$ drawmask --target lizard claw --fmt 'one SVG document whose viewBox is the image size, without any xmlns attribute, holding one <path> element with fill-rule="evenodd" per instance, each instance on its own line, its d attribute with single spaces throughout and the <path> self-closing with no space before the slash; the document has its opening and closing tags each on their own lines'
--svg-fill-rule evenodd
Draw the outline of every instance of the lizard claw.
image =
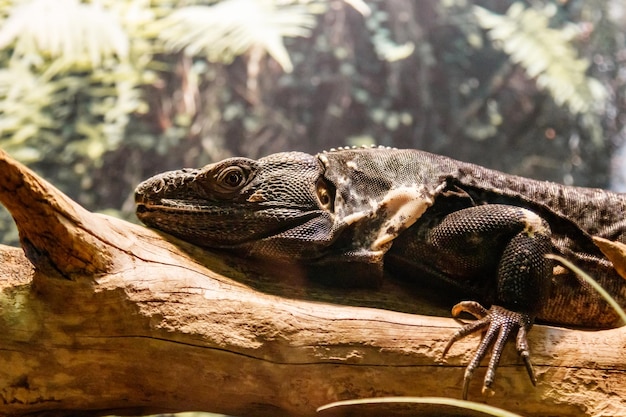
<svg viewBox="0 0 626 417">
<path fill-rule="evenodd" d="M 482 390 L 483 395 L 494 395 L 492 387 L 495 377 L 495 372 L 499 363 L 504 347 L 510 335 L 517 329 L 516 348 L 523 360 L 527 371 L 533 385 L 536 385 L 536 377 L 531 363 L 527 340 L 527 332 L 532 325 L 532 318 L 526 313 L 516 312 L 494 305 L 488 310 L 476 302 L 466 301 L 453 306 L 452 314 L 455 318 L 462 312 L 468 312 L 479 320 L 468 323 L 454 333 L 444 350 L 442 356 L 446 355 L 452 345 L 457 341 L 473 333 L 484 330 L 485 333 L 472 359 L 466 368 L 464 376 L 462 398 L 467 399 L 469 385 L 474 372 L 478 367 L 491 348 L 492 353 L 484 380 Z"/>
</svg>

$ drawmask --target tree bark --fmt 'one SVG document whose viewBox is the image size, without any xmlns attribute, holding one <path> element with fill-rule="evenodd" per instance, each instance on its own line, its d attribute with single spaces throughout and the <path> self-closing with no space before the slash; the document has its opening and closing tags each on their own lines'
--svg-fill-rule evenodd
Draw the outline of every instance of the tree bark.
<svg viewBox="0 0 626 417">
<path fill-rule="evenodd" d="M 304 280 L 297 270 L 273 270 L 221 254 L 214 254 L 140 226 L 84 210 L 52 186 L 0 151 L 0 201 L 10 210 L 18 226 L 23 249 L 0 246 L 0 413 L 8 416 L 138 414 L 200 410 L 243 416 L 313 416 L 317 408 L 334 401 L 383 396 L 413 396 L 460 397 L 463 371 L 478 342 L 478 336 L 459 341 L 443 361 L 440 354 L 458 325 L 453 319 L 407 313 L 427 311 L 416 302 L 418 290 L 387 280 L 379 290 L 326 288 Z M 538 386 L 533 388 L 512 345 L 502 357 L 492 398 L 481 397 L 480 389 L 485 368 L 480 368 L 470 388 L 470 398 L 525 415 L 626 415 L 626 328 L 590 332 L 537 325 L 530 333 L 532 357 L 538 376 Z M 380 406 L 359 407 L 358 415 L 380 414 Z M 348 406 L 322 411 L 320 415 L 347 415 Z"/>
</svg>

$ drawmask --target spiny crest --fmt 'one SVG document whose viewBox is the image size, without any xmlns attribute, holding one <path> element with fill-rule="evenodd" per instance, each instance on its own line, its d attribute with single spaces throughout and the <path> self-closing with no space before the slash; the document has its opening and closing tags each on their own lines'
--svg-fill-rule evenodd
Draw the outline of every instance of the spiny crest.
<svg viewBox="0 0 626 417">
<path fill-rule="evenodd" d="M 332 148 L 331 149 L 322 151 L 322 153 L 330 153 L 343 151 L 347 150 L 366 149 L 377 149 L 394 150 L 398 148 L 381 145 L 377 145 L 371 144 L 373 145 L 363 145 L 357 146 L 355 145 L 342 147 Z"/>
</svg>

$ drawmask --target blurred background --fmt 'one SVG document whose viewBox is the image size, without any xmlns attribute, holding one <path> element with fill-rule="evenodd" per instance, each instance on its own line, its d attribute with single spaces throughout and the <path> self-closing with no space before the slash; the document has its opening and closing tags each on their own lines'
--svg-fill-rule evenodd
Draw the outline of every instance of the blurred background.
<svg viewBox="0 0 626 417">
<path fill-rule="evenodd" d="M 269 0 L 174 1 L 156 0 L 0 0 L 0 147 L 19 159 L 88 209 L 134 220 L 133 188 L 143 179 L 165 170 L 200 166 L 233 155 L 256 157 L 284 150 L 318 151 L 344 145 L 378 144 L 427 150 L 515 174 L 572 184 L 626 190 L 626 6 L 623 0 Z M 0 209 L 0 242 L 17 246 L 18 237 L 9 214 Z"/>
</svg>

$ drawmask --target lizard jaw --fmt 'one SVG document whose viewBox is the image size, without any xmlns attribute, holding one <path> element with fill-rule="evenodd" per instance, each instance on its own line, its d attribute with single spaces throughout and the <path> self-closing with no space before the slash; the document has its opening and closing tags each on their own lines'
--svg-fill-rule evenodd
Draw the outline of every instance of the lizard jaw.
<svg viewBox="0 0 626 417">
<path fill-rule="evenodd" d="M 290 232 L 305 228 L 312 223 L 332 228 L 333 220 L 328 213 L 321 211 L 313 211 L 287 207 L 277 208 L 270 208 L 258 207 L 252 211 L 249 205 L 239 208 L 231 206 L 227 207 L 208 206 L 197 202 L 193 204 L 180 201 L 161 200 L 160 202 L 147 202 L 137 203 L 137 216 L 144 224 L 188 241 L 202 247 L 222 249 L 248 246 L 252 247 L 257 246 L 259 241 L 271 240 L 282 237 Z M 326 246 L 328 242 L 321 241 L 319 246 Z"/>
</svg>

